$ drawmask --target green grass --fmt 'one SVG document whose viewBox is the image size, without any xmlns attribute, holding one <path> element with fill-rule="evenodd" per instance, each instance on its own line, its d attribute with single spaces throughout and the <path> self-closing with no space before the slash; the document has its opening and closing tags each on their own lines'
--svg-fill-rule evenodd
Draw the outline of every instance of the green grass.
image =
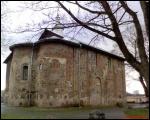
<svg viewBox="0 0 150 120">
<path fill-rule="evenodd" d="M 88 106 L 90 107 L 74 107 L 58 108 L 46 108 L 30 107 L 10 107 L 6 106 L 8 107 L 4 107 L 5 109 L 1 114 L 1 119 L 44 119 L 49 117 L 47 116 L 49 116 L 55 119 L 55 118 L 58 119 L 75 118 L 87 118 L 89 113 L 94 110 L 97 109 L 110 109 L 114 107 L 110 106 L 92 107 Z"/>
<path fill-rule="evenodd" d="M 14 107 L 3 105 L 1 107 L 2 112 L 1 113 L 1 119 L 45 119 L 51 117 L 49 118 L 56 119 L 64 119 L 73 118 L 80 119 L 78 118 L 84 119 L 89 117 L 89 113 L 92 111 L 99 110 L 106 110 L 110 111 L 114 110 L 119 111 L 113 106 L 104 106 L 90 107 L 92 106 L 84 107 L 74 107 L 56 108 L 48 108 L 30 107 Z M 148 109 L 132 109 L 118 108 L 125 111 L 124 112 L 127 114 L 125 115 L 148 115 Z"/>
<path fill-rule="evenodd" d="M 84 113 L 86 112 L 90 112 L 91 108 L 81 108 L 77 107 L 63 108 L 46 108 L 30 107 L 7 107 L 7 110 L 1 114 L 1 119 L 41 119 L 39 118 L 43 119 L 48 117 L 46 116 L 52 116 L 54 119 L 54 117 L 61 118 L 67 118 L 67 116 L 74 116 L 75 118 L 75 115 L 79 114 L 79 111 Z"/>
<path fill-rule="evenodd" d="M 132 109 L 125 109 L 124 111 L 126 115 L 137 115 L 148 116 L 149 114 L 149 109 L 145 108 L 134 108 Z"/>
<path fill-rule="evenodd" d="M 31 115 L 30 117 L 17 114 L 1 114 L 1 119 L 32 119 Z"/>
</svg>

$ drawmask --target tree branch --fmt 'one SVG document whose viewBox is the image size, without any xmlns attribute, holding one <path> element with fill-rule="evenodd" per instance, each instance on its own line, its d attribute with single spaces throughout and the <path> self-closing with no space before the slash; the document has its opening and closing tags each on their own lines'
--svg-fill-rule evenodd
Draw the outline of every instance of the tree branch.
<svg viewBox="0 0 150 120">
<path fill-rule="evenodd" d="M 144 80 L 142 76 L 140 76 L 139 79 L 144 89 L 145 95 L 147 98 L 148 96 L 148 92 L 146 91 L 148 91 L 147 87 L 144 82 Z"/>
<path fill-rule="evenodd" d="M 106 37 L 114 41 L 115 41 L 115 37 L 113 37 L 100 31 L 90 27 L 81 21 L 72 14 L 60 1 L 55 1 L 58 2 L 61 7 L 74 19 L 77 23 L 90 30 L 101 35 Z"/>
<path fill-rule="evenodd" d="M 109 5 L 106 1 L 101 1 L 98 3 L 102 4 L 103 7 L 107 13 L 107 14 L 109 17 L 112 24 L 113 30 L 115 34 L 116 38 L 116 41 L 120 49 L 128 62 L 133 66 L 134 66 L 134 67 L 138 72 L 140 69 L 140 64 L 129 51 L 126 46 L 124 42 L 120 31 L 119 26 L 115 17 L 111 10 L 110 6 Z"/>
<path fill-rule="evenodd" d="M 147 57 L 144 45 L 144 40 L 143 33 L 141 27 L 141 26 L 138 19 L 137 14 L 130 9 L 124 1 L 120 1 L 120 2 L 125 10 L 126 12 L 127 10 L 128 14 L 132 16 L 134 24 L 136 29 L 137 39 L 137 45 L 139 50 L 139 54 L 141 61 L 143 65 L 146 63 L 148 63 L 148 57 Z"/>
<path fill-rule="evenodd" d="M 79 1 L 75 1 L 78 6 L 84 10 L 85 10 L 91 13 L 96 14 L 100 14 L 98 15 L 105 14 L 107 13 L 104 11 L 99 12 L 101 11 L 93 11 L 85 7 L 84 7 L 77 2 Z"/>
</svg>

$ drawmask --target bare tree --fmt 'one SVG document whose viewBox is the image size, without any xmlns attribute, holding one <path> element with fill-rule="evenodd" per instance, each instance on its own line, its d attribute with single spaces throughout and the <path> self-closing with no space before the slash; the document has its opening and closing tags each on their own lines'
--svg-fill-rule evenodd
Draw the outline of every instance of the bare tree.
<svg viewBox="0 0 150 120">
<path fill-rule="evenodd" d="M 140 3 L 144 16 L 145 23 L 146 31 L 149 38 L 149 1 L 140 1 Z"/>
<path fill-rule="evenodd" d="M 9 25 L 7 24 L 9 20 L 8 17 L 9 19 L 9 14 L 13 12 L 11 11 L 10 11 L 7 5 L 8 3 L 8 1 L 1 1 L 1 51 L 2 49 L 1 55 L 4 55 L 6 53 L 3 51 L 7 51 L 5 50 L 9 48 L 7 47 L 11 44 L 11 40 L 7 39 L 7 34 L 9 34 L 5 32 L 9 29 Z"/>
<path fill-rule="evenodd" d="M 126 28 L 124 33 L 122 34 L 125 42 L 129 50 L 132 54 L 137 60 L 140 60 L 137 47 L 136 38 L 136 34 L 134 26 L 131 26 Z M 128 63 L 126 62 L 125 61 L 126 75 L 128 79 L 135 80 L 141 82 L 141 84 L 144 90 L 146 96 L 148 96 L 147 94 L 148 89 L 145 83 L 145 81 L 142 76 L 137 77 L 139 76 L 136 77 L 136 78 L 130 75 L 130 73 L 138 72 Z M 143 31 L 144 38 L 145 44 L 146 53 L 149 59 L 149 45 L 147 36 L 146 32 Z M 122 52 L 119 49 L 118 45 L 116 44 L 114 44 L 114 48 L 111 52 L 120 56 L 123 56 Z"/>
<path fill-rule="evenodd" d="M 4 33 L 4 29 L 6 29 L 5 22 L 5 21 L 7 17 L 7 4 L 6 6 L 7 2 L 5 1 L 1 1 L 1 22 L 2 20 L 1 25 L 1 37 L 2 35 L 1 42 L 1 47 L 3 50 L 6 46 L 6 43 L 8 45 L 5 37 L 3 36 L 5 36 Z M 2 53 L 3 55 L 3 52 Z"/>
<path fill-rule="evenodd" d="M 108 39 L 114 41 L 118 45 L 120 50 L 128 63 L 136 70 L 145 81 L 148 89 L 147 92 L 147 96 L 149 96 L 149 62 L 148 57 L 146 53 L 145 42 L 143 32 L 137 12 L 131 9 L 127 3 L 128 2 L 122 1 L 79 1 L 69 1 L 67 2 L 57 1 L 55 2 L 59 4 L 61 11 L 61 12 L 67 20 L 65 20 L 63 24 L 62 22 L 63 28 L 77 28 L 76 34 L 77 32 L 85 29 L 91 31 L 95 33 L 95 37 L 93 38 L 97 38 L 96 36 L 100 36 L 105 39 Z M 46 27 L 47 28 L 52 28 L 54 21 L 55 21 L 50 11 L 51 10 L 58 7 L 57 5 L 52 7 L 49 3 L 51 3 L 47 1 L 37 1 L 30 4 L 29 10 L 30 8 L 36 11 L 40 11 L 44 14 L 49 18 L 47 21 L 43 21 L 42 24 L 38 24 L 38 29 L 34 27 L 31 31 L 35 31 L 40 30 Z M 128 26 L 130 26 L 133 25 L 135 30 L 136 36 L 135 40 L 136 44 L 138 59 L 133 54 L 130 50 L 130 49 L 126 43 L 124 38 L 123 35 L 123 29 Z M 149 32 L 147 26 L 149 19 L 148 14 L 145 14 L 144 9 L 145 11 L 145 7 L 142 7 L 144 17 L 146 25 L 146 29 L 147 33 Z M 77 8 L 75 13 L 73 12 L 73 7 L 75 7 Z M 149 45 L 149 35 L 147 35 L 148 37 L 148 47 Z M 29 30 L 29 24 L 26 29 Z M 45 12 L 45 10 L 49 10 L 49 12 Z M 141 3 L 141 7 L 142 5 L 144 3 Z M 72 8 L 70 7 L 68 7 L 72 5 Z M 146 7 L 146 9 L 148 8 L 150 7 Z M 40 5 L 40 7 L 37 6 Z M 53 13 L 55 13 L 54 10 Z M 148 21 L 147 20 L 148 17 Z"/>
<path fill-rule="evenodd" d="M 147 94 L 149 97 L 149 61 L 147 56 L 146 53 L 144 45 L 144 39 L 142 29 L 136 12 L 135 12 L 130 8 L 129 7 L 127 3 L 123 1 L 117 2 L 119 3 L 114 3 L 118 5 L 116 9 L 114 11 L 114 7 L 112 7 L 113 3 L 110 2 L 104 1 L 98 1 L 97 4 L 99 4 L 99 8 L 101 8 L 101 10 L 95 11 L 94 9 L 92 10 L 87 7 L 84 6 L 86 5 L 81 5 L 79 2 L 75 1 L 74 4 L 75 4 L 79 7 L 91 13 L 91 14 L 95 14 L 101 16 L 105 17 L 104 21 L 110 24 L 106 24 L 100 25 L 106 30 L 110 30 L 113 32 L 113 36 L 112 34 L 105 33 L 104 31 L 96 29 L 91 26 L 84 21 L 82 21 L 73 14 L 62 2 L 58 1 L 57 1 L 62 8 L 72 17 L 77 24 L 79 24 L 88 29 L 103 36 L 116 42 L 124 56 L 126 60 L 133 68 L 139 72 L 140 76 L 141 76 L 145 79 L 147 88 L 148 88 L 148 94 Z M 136 32 L 136 39 L 138 51 L 139 56 L 140 60 L 137 60 L 132 54 L 129 50 L 126 45 L 120 29 L 120 25 L 124 24 L 122 23 L 126 23 L 129 22 L 133 24 L 135 28 Z M 120 17 L 119 19 L 117 16 L 117 11 L 119 11 L 119 9 L 123 9 L 124 11 Z M 122 21 L 125 14 L 127 14 L 129 15 L 131 19 L 127 21 L 127 20 Z"/>
</svg>

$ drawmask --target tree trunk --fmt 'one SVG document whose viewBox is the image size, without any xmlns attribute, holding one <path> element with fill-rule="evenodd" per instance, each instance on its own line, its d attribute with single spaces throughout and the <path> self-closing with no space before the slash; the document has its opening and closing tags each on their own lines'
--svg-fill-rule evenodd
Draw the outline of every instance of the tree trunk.
<svg viewBox="0 0 150 120">
<path fill-rule="evenodd" d="M 149 38 L 149 1 L 140 1 L 140 3 L 143 13 L 145 23 L 146 31 Z"/>
<path fill-rule="evenodd" d="M 147 89 L 148 92 L 147 95 L 148 93 L 147 97 L 149 97 L 149 67 L 147 71 L 145 71 L 144 76 L 144 78 L 146 82 L 147 87 L 148 91 Z"/>
<path fill-rule="evenodd" d="M 62 8 L 70 15 L 73 19 L 74 20 L 83 27 L 87 28 L 87 29 L 105 37 L 114 41 L 117 43 L 125 58 L 128 63 L 136 70 L 137 70 L 144 79 L 146 81 L 146 85 L 148 90 L 148 97 L 149 95 L 149 62 L 148 57 L 146 54 L 145 48 L 144 45 L 144 39 L 142 29 L 138 18 L 136 12 L 135 12 L 131 9 L 128 6 L 125 1 L 120 1 L 122 8 L 124 8 L 125 12 L 126 12 L 133 18 L 133 22 L 135 27 L 137 37 L 136 37 L 138 52 L 140 60 L 139 62 L 132 54 L 127 47 L 123 38 L 122 34 L 120 30 L 118 21 L 115 16 L 108 2 L 106 1 L 98 1 L 100 5 L 104 8 L 104 13 L 103 11 L 99 11 L 100 13 L 98 14 L 103 14 L 107 15 L 110 21 L 112 28 L 111 30 L 114 32 L 115 36 L 111 36 L 110 34 L 106 34 L 106 33 L 101 31 L 101 30 L 96 29 L 87 24 L 85 24 L 86 22 L 79 19 L 68 9 L 59 1 L 57 1 Z M 146 16 L 144 12 L 144 17 L 148 16 L 147 14 Z M 146 25 L 146 27 L 150 27 L 148 26 Z M 109 27 L 106 29 L 110 29 Z M 146 22 L 147 23 L 150 21 Z M 145 20 L 147 20 L 146 18 Z M 149 32 L 148 30 L 147 32 Z"/>
<path fill-rule="evenodd" d="M 140 76 L 139 79 L 144 89 L 145 95 L 147 97 L 149 97 L 148 92 L 149 92 L 147 87 L 144 82 L 144 80 L 142 76 Z"/>
<path fill-rule="evenodd" d="M 148 64 L 144 64 L 146 65 L 141 67 L 139 72 L 141 76 L 143 76 L 144 79 L 146 83 L 147 89 L 147 97 L 149 97 L 149 62 Z"/>
</svg>

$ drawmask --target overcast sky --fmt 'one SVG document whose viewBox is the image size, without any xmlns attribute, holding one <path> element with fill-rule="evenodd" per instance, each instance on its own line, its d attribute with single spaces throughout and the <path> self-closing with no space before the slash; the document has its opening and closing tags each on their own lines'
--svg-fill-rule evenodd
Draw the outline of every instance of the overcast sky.
<svg viewBox="0 0 150 120">
<path fill-rule="evenodd" d="M 37 22 L 37 23 L 43 20 L 43 17 L 42 19 L 41 14 L 38 14 L 30 10 L 25 10 L 21 12 L 12 13 L 9 17 L 10 17 L 9 23 L 7 23 L 9 27 L 13 30 L 33 20 Z M 133 93 L 135 90 L 139 90 L 140 93 L 144 93 L 143 89 L 140 83 L 141 82 L 130 80 L 126 78 L 126 82 L 127 88 L 126 87 L 127 92 Z M 3 64 L 4 59 L 6 59 L 7 55 L 11 52 L 6 50 L 5 55 L 2 56 L 1 63 L 1 90 L 4 90 L 5 88 L 6 70 L 6 66 L 7 65 Z M 9 37 L 9 40 L 14 41 L 21 42 L 26 41 L 27 37 L 28 38 L 30 39 L 29 35 L 30 35 L 29 33 L 26 33 L 22 34 L 11 34 L 7 37 Z M 136 11 L 138 12 L 141 22 L 143 23 L 142 15 L 140 6 L 138 2 L 136 1 L 131 1 L 130 3 L 130 7 Z M 98 47 L 103 49 L 107 51 L 111 51 L 113 48 L 113 42 L 111 41 L 105 41 L 107 42 L 102 42 L 98 44 Z M 22 5 L 22 2 L 16 1 L 9 1 L 8 4 L 8 8 L 11 10 L 16 11 L 20 10 L 20 6 Z M 85 39 L 86 36 L 81 38 L 80 40 L 88 43 L 90 39 Z M 139 76 L 138 75 L 137 73 L 131 73 L 131 75 L 135 76 Z M 93 33 L 89 31 L 88 34 L 92 34 Z M 73 6 L 71 9 L 76 10 Z M 37 38 L 34 39 L 37 40 Z"/>
</svg>

